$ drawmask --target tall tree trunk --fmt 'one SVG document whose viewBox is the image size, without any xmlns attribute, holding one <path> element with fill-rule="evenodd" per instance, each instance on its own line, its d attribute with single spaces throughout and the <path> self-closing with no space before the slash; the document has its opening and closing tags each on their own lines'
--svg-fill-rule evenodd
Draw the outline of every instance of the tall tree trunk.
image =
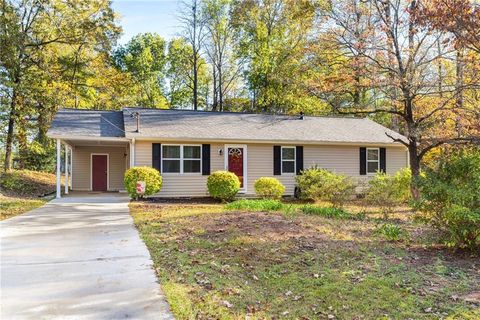
<svg viewBox="0 0 480 320">
<path fill-rule="evenodd" d="M 41 102 L 38 106 L 38 119 L 37 123 L 38 129 L 37 139 L 36 140 L 44 147 L 47 143 L 47 135 L 46 137 L 48 126 L 48 121 L 47 119 L 48 117 L 46 113 L 46 109 Z"/>
<path fill-rule="evenodd" d="M 388 34 L 388 58 L 391 65 L 395 64 L 394 46 L 392 37 Z M 383 3 L 384 6 L 386 23 L 389 29 L 392 23 L 391 10 L 391 4 L 388 0 Z M 391 89 L 392 99 L 391 97 L 392 103 L 392 109 L 397 111 L 398 107 L 397 102 L 398 99 L 396 86 L 392 85 L 392 91 Z M 393 130 L 399 132 L 400 128 L 398 115 L 392 114 L 392 120 L 391 125 Z M 395 83 L 395 76 L 394 72 L 389 72 L 389 75 L 391 84 Z"/>
<path fill-rule="evenodd" d="M 408 45 L 409 49 L 408 58 L 408 64 L 406 67 L 406 73 L 403 78 L 405 82 L 404 90 L 403 95 L 404 93 L 406 116 L 406 126 L 408 131 L 409 143 L 409 153 L 410 167 L 412 175 L 411 188 L 411 192 L 413 199 L 418 200 L 420 195 L 416 181 L 420 174 L 420 160 L 418 148 L 419 147 L 418 134 L 413 112 L 414 108 L 413 98 L 411 93 L 411 89 L 413 86 L 414 60 L 412 57 L 414 54 L 414 40 L 415 28 L 411 19 L 408 25 Z M 417 7 L 417 0 L 411 0 L 409 8 L 412 13 Z"/>
<path fill-rule="evenodd" d="M 17 117 L 17 126 L 16 139 L 19 158 L 18 156 L 18 165 L 20 169 L 24 169 L 26 168 L 26 164 L 25 160 L 28 153 L 27 129 L 27 120 L 23 117 Z"/>
<path fill-rule="evenodd" d="M 455 124 L 458 136 L 461 136 L 462 132 L 461 127 L 461 122 L 462 110 L 464 102 L 463 92 L 464 80 L 464 70 L 463 49 L 459 48 L 456 55 L 456 83 L 455 87 L 456 91 L 456 99 L 455 103 L 458 111 L 456 114 Z"/>
<path fill-rule="evenodd" d="M 197 55 L 198 51 L 197 44 L 198 46 L 197 39 L 197 26 L 198 28 L 197 13 L 198 8 L 197 5 L 197 1 L 195 0 L 192 8 L 193 18 L 193 43 L 192 45 L 193 55 L 193 109 L 196 110 L 198 109 L 198 57 Z"/>
<path fill-rule="evenodd" d="M 443 68 L 442 61 L 439 57 L 438 62 L 438 74 L 439 78 L 438 83 L 438 88 L 440 97 L 443 97 Z M 437 50 L 440 57 L 442 54 L 442 50 L 440 40 L 440 36 L 437 40 Z"/>
<path fill-rule="evenodd" d="M 218 105 L 218 100 L 217 85 L 217 75 L 216 68 L 215 64 L 212 64 L 212 69 L 213 87 L 213 98 L 212 111 L 217 111 Z"/>
<path fill-rule="evenodd" d="M 219 62 L 218 74 L 219 92 L 219 107 L 220 111 L 223 111 L 223 89 L 224 91 L 222 75 L 221 59 Z"/>
<path fill-rule="evenodd" d="M 16 114 L 16 103 L 17 97 L 15 89 L 14 88 L 13 92 L 11 104 L 11 108 L 9 116 L 7 135 L 6 143 L 5 147 L 5 151 L 4 170 L 8 171 L 12 169 L 12 150 L 14 134 L 14 130 Z"/>
<path fill-rule="evenodd" d="M 413 137 L 410 141 L 408 148 L 409 152 L 409 156 L 410 168 L 412 175 L 412 179 L 410 187 L 411 192 L 413 199 L 417 200 L 418 199 L 420 195 L 417 184 L 416 183 L 417 179 L 420 175 L 420 160 L 418 154 L 418 149 L 417 140 Z"/>
<path fill-rule="evenodd" d="M 197 110 L 198 108 L 198 77 L 197 60 L 195 56 L 194 58 L 194 74 L 193 93 L 193 104 L 194 110 Z"/>
</svg>

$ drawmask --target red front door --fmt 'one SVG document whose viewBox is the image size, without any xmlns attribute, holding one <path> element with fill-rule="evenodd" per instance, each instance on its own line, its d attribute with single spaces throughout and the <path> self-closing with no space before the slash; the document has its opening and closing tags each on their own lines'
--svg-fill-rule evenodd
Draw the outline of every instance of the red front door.
<svg viewBox="0 0 480 320">
<path fill-rule="evenodd" d="M 108 159 L 107 155 L 92 155 L 92 191 L 107 191 L 108 166 L 107 163 Z"/>
<path fill-rule="evenodd" d="M 234 147 L 229 147 L 228 150 L 228 171 L 235 173 L 238 177 L 240 181 L 241 185 L 241 188 L 243 188 L 244 174 L 244 165 L 243 167 L 244 160 L 244 148 Z"/>
</svg>

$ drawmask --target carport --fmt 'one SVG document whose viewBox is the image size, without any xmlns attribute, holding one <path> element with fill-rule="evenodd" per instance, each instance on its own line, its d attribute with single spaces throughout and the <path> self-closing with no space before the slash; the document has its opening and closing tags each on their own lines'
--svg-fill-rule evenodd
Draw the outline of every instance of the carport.
<svg viewBox="0 0 480 320">
<path fill-rule="evenodd" d="M 68 194 L 70 190 L 81 191 L 98 191 L 102 192 L 123 190 L 123 178 L 125 170 L 129 168 L 134 158 L 133 145 L 135 141 L 125 138 L 123 122 L 123 112 L 118 111 L 85 110 L 77 109 L 62 109 L 55 117 L 48 132 L 48 136 L 56 140 L 56 172 L 57 178 L 56 197 L 61 199 L 61 179 L 62 171 L 65 175 L 64 193 Z"/>
</svg>

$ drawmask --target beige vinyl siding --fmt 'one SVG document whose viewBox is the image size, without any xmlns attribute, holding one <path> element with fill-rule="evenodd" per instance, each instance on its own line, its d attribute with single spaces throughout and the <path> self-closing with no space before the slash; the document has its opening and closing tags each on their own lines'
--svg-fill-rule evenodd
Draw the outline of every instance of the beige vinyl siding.
<svg viewBox="0 0 480 320">
<path fill-rule="evenodd" d="M 126 159 L 125 155 L 126 149 L 125 147 L 98 147 L 76 146 L 73 151 L 72 166 L 72 190 L 91 190 L 91 153 L 108 154 L 109 156 L 109 161 L 108 165 L 109 169 L 109 191 L 116 191 L 124 189 L 123 184 L 123 180 L 126 163 Z"/>
<path fill-rule="evenodd" d="M 367 180 L 370 176 L 360 176 L 359 171 L 359 146 L 304 145 L 304 168 L 307 169 L 315 165 L 339 173 L 345 174 L 361 181 Z M 273 144 L 247 144 L 247 195 L 255 195 L 254 183 L 258 178 L 268 176 L 278 178 L 286 186 L 286 195 L 293 195 L 295 186 L 295 174 L 273 175 Z M 163 197 L 207 196 L 206 183 L 207 176 L 199 174 L 163 174 L 164 183 L 162 189 L 157 195 Z M 392 174 L 402 168 L 407 166 L 407 153 L 403 147 L 386 147 L 386 162 L 387 172 Z M 137 166 L 151 166 L 152 160 L 152 142 L 137 141 L 135 157 Z M 225 169 L 225 156 L 217 154 L 219 149 L 223 149 L 225 144 L 211 144 L 211 172 Z M 186 142 L 168 142 L 168 144 L 190 144 Z"/>
<path fill-rule="evenodd" d="M 248 182 L 247 195 L 255 195 L 254 184 L 256 180 L 262 177 L 275 177 L 286 187 L 286 195 L 293 195 L 295 186 L 295 174 L 288 174 L 273 176 L 273 145 L 267 144 L 249 144 L 248 146 Z"/>
<path fill-rule="evenodd" d="M 336 173 L 347 175 L 360 182 L 360 188 L 362 183 L 366 183 L 373 175 L 360 175 L 359 150 L 360 146 L 306 146 L 304 149 L 304 168 L 307 169 L 314 166 L 318 166 L 320 168 L 324 168 Z M 407 153 L 405 148 L 401 147 L 386 147 L 386 170 L 388 174 L 395 174 L 398 170 L 407 166 Z"/>
<path fill-rule="evenodd" d="M 163 174 L 163 185 L 161 191 L 155 196 L 164 197 L 199 197 L 208 196 L 206 185 L 206 181 L 208 176 L 204 176 L 200 173 L 184 174 L 173 174 Z M 137 166 L 152 166 L 152 141 L 137 141 L 136 143 L 135 162 Z M 224 169 L 224 163 L 223 156 L 218 155 L 218 150 L 223 147 L 223 145 L 215 144 L 211 144 L 211 172 Z M 195 144 L 190 142 L 168 142 L 168 144 Z"/>
</svg>

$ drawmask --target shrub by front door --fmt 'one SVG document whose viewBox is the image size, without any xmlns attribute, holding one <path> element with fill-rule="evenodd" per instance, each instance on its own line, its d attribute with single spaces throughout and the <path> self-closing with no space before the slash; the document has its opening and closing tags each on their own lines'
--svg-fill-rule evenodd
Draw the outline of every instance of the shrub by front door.
<svg viewBox="0 0 480 320">
<path fill-rule="evenodd" d="M 244 148 L 238 147 L 229 147 L 228 150 L 228 171 L 232 172 L 237 175 L 239 179 L 241 184 L 241 188 L 244 188 Z"/>
<path fill-rule="evenodd" d="M 108 155 L 97 155 L 93 154 L 92 157 L 92 191 L 107 191 L 108 167 Z"/>
</svg>

